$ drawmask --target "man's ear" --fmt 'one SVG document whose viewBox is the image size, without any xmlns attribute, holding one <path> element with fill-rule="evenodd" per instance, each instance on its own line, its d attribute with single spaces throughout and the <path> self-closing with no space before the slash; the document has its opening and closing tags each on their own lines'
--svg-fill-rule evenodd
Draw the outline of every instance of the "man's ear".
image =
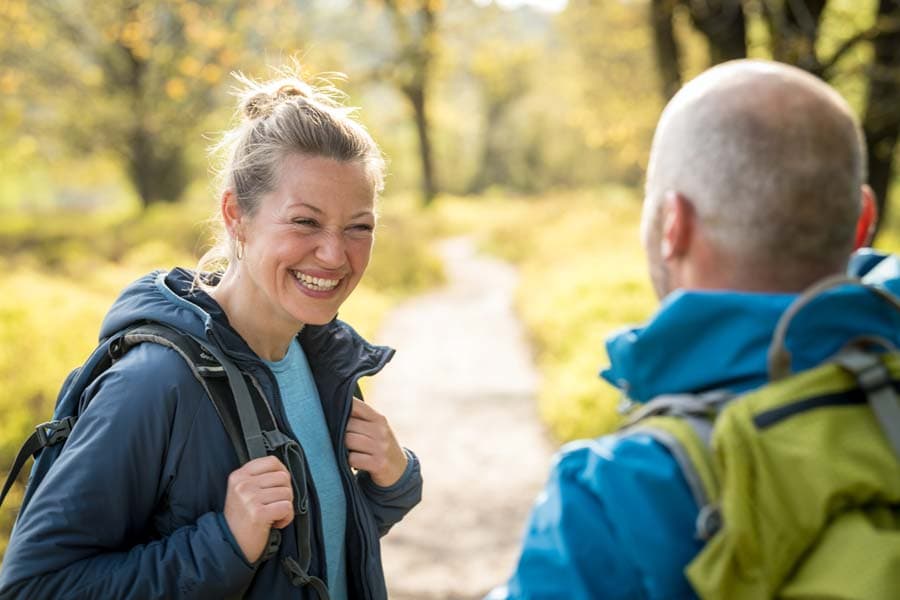
<svg viewBox="0 0 900 600">
<path fill-rule="evenodd" d="M 869 185 L 865 184 L 861 187 L 861 209 L 859 218 L 857 222 L 854 244 L 854 250 L 870 245 L 875 232 L 879 216 L 876 199 L 874 192 Z"/>
<path fill-rule="evenodd" d="M 223 192 L 220 204 L 220 209 L 225 227 L 233 239 L 237 241 L 242 240 L 242 225 L 243 211 L 241 208 L 236 195 L 232 189 L 227 189 Z"/>
<path fill-rule="evenodd" d="M 694 230 L 694 224 L 695 215 L 693 207 L 689 201 L 679 193 L 670 191 L 665 194 L 663 202 L 663 217 L 660 254 L 663 261 L 681 257 L 685 255 L 690 246 Z"/>
</svg>

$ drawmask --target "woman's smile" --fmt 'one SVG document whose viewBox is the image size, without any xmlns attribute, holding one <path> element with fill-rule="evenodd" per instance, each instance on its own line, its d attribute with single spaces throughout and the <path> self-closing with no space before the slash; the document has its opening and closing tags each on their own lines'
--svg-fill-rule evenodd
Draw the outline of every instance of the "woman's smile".
<svg viewBox="0 0 900 600">
<path fill-rule="evenodd" d="M 316 295 L 321 294 L 326 294 L 333 291 L 342 282 L 342 277 L 337 278 L 325 276 L 315 276 L 299 271 L 292 271 L 293 275 L 299 284 L 302 290 L 316 293 Z"/>
</svg>

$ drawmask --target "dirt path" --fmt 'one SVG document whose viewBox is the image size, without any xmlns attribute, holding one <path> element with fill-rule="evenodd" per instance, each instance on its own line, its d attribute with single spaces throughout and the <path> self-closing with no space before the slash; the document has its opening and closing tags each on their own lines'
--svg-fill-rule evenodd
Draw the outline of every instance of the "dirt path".
<svg viewBox="0 0 900 600">
<path fill-rule="evenodd" d="M 479 598 L 507 577 L 516 558 L 519 541 L 529 508 L 547 475 L 553 449 L 536 418 L 534 396 L 537 379 L 523 331 L 511 308 L 517 273 L 508 265 L 476 254 L 470 239 L 458 238 L 441 244 L 449 283 L 438 291 L 412 300 L 398 307 L 389 317 L 377 341 L 399 349 L 393 361 L 372 383 L 369 399 L 388 416 L 401 443 L 415 450 L 422 462 L 425 488 L 423 502 L 382 541 L 385 567 L 391 600 L 462 599 Z"/>
</svg>

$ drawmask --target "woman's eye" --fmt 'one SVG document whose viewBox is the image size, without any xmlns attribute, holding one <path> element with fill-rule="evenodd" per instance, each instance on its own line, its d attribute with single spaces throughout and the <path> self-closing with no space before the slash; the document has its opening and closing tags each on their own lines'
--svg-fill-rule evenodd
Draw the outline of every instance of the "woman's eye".
<svg viewBox="0 0 900 600">
<path fill-rule="evenodd" d="M 319 224 L 313 219 L 309 219 L 301 218 L 299 219 L 294 219 L 292 223 L 305 227 L 314 227 Z"/>
<path fill-rule="evenodd" d="M 348 229 L 350 232 L 359 234 L 362 233 L 370 233 L 374 231 L 374 226 L 367 224 L 353 224 Z"/>
</svg>

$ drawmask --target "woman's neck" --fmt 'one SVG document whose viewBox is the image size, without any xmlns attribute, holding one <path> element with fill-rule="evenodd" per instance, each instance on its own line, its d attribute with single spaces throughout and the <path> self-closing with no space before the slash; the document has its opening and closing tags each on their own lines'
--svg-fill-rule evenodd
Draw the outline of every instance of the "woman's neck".
<svg viewBox="0 0 900 600">
<path fill-rule="evenodd" d="M 274 320 L 272 315 L 260 310 L 260 304 L 246 292 L 238 273 L 229 267 L 217 286 L 208 290 L 209 295 L 221 306 L 230 324 L 261 359 L 275 362 L 282 359 L 286 354 L 292 340 L 303 327 L 303 323 L 289 323 Z"/>
</svg>

